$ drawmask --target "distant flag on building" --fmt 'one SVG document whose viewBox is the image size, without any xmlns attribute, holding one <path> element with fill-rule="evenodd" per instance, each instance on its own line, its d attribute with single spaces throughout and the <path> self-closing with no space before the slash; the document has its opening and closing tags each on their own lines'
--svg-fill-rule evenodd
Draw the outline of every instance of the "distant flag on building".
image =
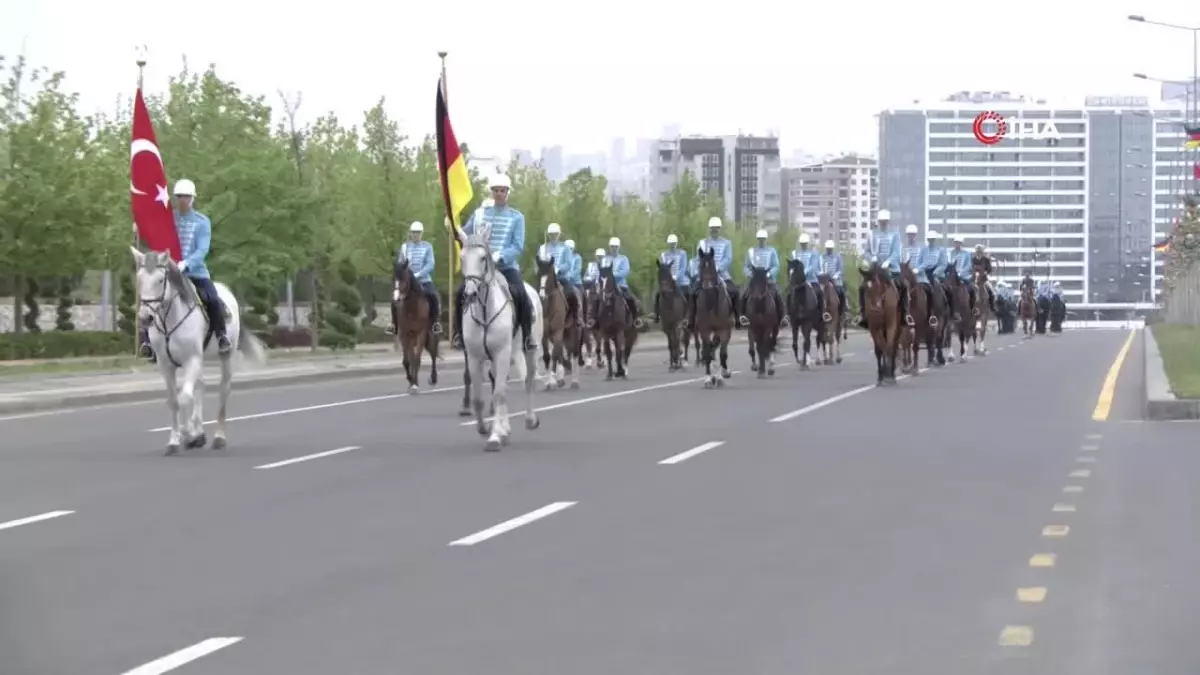
<svg viewBox="0 0 1200 675">
<path fill-rule="evenodd" d="M 1200 127 L 1195 128 L 1185 128 L 1185 149 L 1191 149 L 1200 148 Z"/>
<path fill-rule="evenodd" d="M 1171 239 L 1171 235 L 1159 242 L 1155 243 L 1153 247 L 1156 252 L 1163 253 L 1168 251 Z"/>
<path fill-rule="evenodd" d="M 466 161 L 462 154 L 451 123 L 448 112 L 443 82 L 439 77 L 436 107 L 436 131 L 439 177 L 443 193 L 445 209 L 453 228 L 462 225 L 459 219 L 462 212 L 473 199 L 473 190 Z M 457 270 L 461 246 L 455 238 L 455 265 Z"/>
<path fill-rule="evenodd" d="M 132 123 L 130 165 L 130 191 L 132 216 L 139 237 L 153 251 L 168 251 L 175 262 L 182 260 L 181 249 L 169 196 L 164 165 L 157 143 L 151 119 L 140 86 L 136 93 Z"/>
</svg>

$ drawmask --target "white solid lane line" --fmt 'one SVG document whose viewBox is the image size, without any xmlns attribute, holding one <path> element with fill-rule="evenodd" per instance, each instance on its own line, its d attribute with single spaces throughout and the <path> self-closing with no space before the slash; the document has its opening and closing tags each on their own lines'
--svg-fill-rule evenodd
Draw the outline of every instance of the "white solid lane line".
<svg viewBox="0 0 1200 675">
<path fill-rule="evenodd" d="M 449 546 L 471 546 L 544 518 L 575 505 L 578 502 L 556 502 L 530 512 L 450 543 Z"/>
<path fill-rule="evenodd" d="M 255 469 L 271 469 L 290 465 L 345 453 L 361 449 L 361 446 L 348 446 L 341 448 L 317 453 L 253 467 Z"/>
<path fill-rule="evenodd" d="M 700 454 L 723 445 L 726 441 L 711 441 L 695 447 L 691 449 L 667 458 L 658 462 L 661 465 L 674 465 Z"/>
<path fill-rule="evenodd" d="M 60 510 L 45 513 L 33 516 L 5 522 L 0 522 L 0 530 L 4 530 L 35 523 L 76 513 L 71 510 Z"/>
<path fill-rule="evenodd" d="M 161 675 L 217 651 L 242 641 L 243 637 L 213 637 L 123 673 L 122 675 Z"/>
</svg>

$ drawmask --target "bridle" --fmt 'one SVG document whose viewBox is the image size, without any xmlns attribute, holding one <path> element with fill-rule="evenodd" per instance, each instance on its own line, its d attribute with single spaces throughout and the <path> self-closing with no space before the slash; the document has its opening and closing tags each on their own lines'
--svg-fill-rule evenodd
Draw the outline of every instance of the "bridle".
<svg viewBox="0 0 1200 675">
<path fill-rule="evenodd" d="M 166 355 L 177 368 L 182 367 L 181 363 L 174 359 L 170 349 L 170 338 L 198 307 L 198 303 L 189 303 L 183 300 L 180 291 L 175 289 L 170 280 L 170 269 L 167 265 L 159 264 L 154 267 L 152 271 L 163 271 L 160 292 L 157 296 L 139 298 L 139 304 L 151 311 L 151 326 L 159 331 L 164 337 Z M 167 324 L 175 306 L 175 300 L 183 301 L 186 311 L 169 329 Z M 208 321 L 207 316 L 203 316 L 206 326 Z M 186 283 L 181 274 L 181 283 Z"/>
</svg>

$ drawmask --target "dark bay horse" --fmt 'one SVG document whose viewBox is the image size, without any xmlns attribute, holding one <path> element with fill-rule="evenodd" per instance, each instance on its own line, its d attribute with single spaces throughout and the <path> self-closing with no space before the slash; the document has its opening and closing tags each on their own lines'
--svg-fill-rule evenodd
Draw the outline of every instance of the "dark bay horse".
<svg viewBox="0 0 1200 675">
<path fill-rule="evenodd" d="M 989 300 L 988 282 L 989 278 L 988 274 L 980 265 L 973 270 L 973 283 L 977 290 L 976 307 L 978 311 L 978 327 L 974 334 L 973 353 L 980 356 L 987 356 L 986 336 L 988 332 L 991 315 L 991 306 Z"/>
<path fill-rule="evenodd" d="M 539 294 L 543 307 L 544 322 L 542 348 L 543 365 L 546 370 L 545 389 L 549 390 L 555 386 L 564 387 L 566 378 L 559 371 L 560 367 L 571 379 L 570 389 L 579 389 L 578 373 L 572 362 L 572 357 L 576 356 L 580 332 L 578 323 L 569 317 L 566 289 L 559 283 L 553 259 L 545 260 L 538 258 L 536 262 L 539 285 Z"/>
<path fill-rule="evenodd" d="M 899 307 L 900 299 L 897 289 L 878 262 L 873 262 L 861 278 L 865 286 L 865 295 L 866 305 L 863 309 L 872 340 L 877 361 L 877 386 L 893 385 L 897 382 L 895 373 L 901 323 Z"/>
<path fill-rule="evenodd" d="M 627 378 L 626 370 L 628 350 L 632 345 L 627 345 L 627 331 L 633 326 L 632 317 L 624 297 L 616 283 L 611 266 L 601 266 L 597 292 L 596 319 L 595 325 L 598 339 L 602 341 L 607 369 L 606 381 L 614 378 L 614 357 L 616 366 L 615 377 L 622 379 Z"/>
<path fill-rule="evenodd" d="M 823 296 L 825 312 L 822 317 L 823 329 L 818 336 L 818 345 L 821 350 L 824 364 L 842 363 L 841 344 L 844 338 L 844 309 L 841 305 L 836 286 L 828 274 L 823 273 L 818 276 L 820 289 Z"/>
<path fill-rule="evenodd" d="M 396 340 L 402 350 L 404 366 L 411 394 L 419 392 L 419 375 L 423 351 L 428 351 L 431 361 L 430 386 L 438 383 L 438 335 L 431 331 L 430 303 L 416 279 L 407 260 L 398 260 L 394 266 L 394 280 L 393 303 L 397 323 Z"/>
<path fill-rule="evenodd" d="M 821 331 L 823 323 L 822 318 L 819 314 L 816 293 L 807 281 L 805 268 L 801 261 L 792 259 L 788 261 L 788 285 L 786 301 L 787 312 L 792 332 L 792 347 L 796 362 L 800 364 L 802 370 L 810 369 L 812 338 L 813 331 Z M 800 336 L 802 332 L 803 338 L 803 354 L 800 353 Z"/>
<path fill-rule="evenodd" d="M 951 347 L 954 334 L 957 334 L 959 341 L 958 361 L 961 363 L 965 361 L 966 344 L 974 339 L 976 330 L 975 326 L 976 316 L 971 312 L 969 290 L 959 277 L 955 266 L 951 265 L 947 267 L 946 280 L 946 286 L 949 290 L 953 302 L 952 311 L 957 314 L 958 318 L 953 324 L 945 337 L 944 346 Z M 949 361 L 955 362 L 953 351 L 949 357 Z M 979 299 L 977 294 L 977 304 Z"/>
<path fill-rule="evenodd" d="M 1033 288 L 1027 285 L 1021 287 L 1018 309 L 1018 314 L 1021 320 L 1023 335 L 1022 339 L 1032 339 L 1034 335 L 1034 331 L 1037 311 L 1037 305 Z"/>
<path fill-rule="evenodd" d="M 935 327 L 939 321 L 932 314 L 926 289 L 921 285 L 909 262 L 901 263 L 901 277 L 904 281 L 908 313 L 905 318 L 904 335 L 902 339 L 903 358 L 902 363 L 905 371 L 916 377 L 920 373 L 919 358 L 920 349 L 924 345 L 927 349 L 927 363 L 931 365 L 936 362 L 935 343 L 938 337 Z"/>
<path fill-rule="evenodd" d="M 745 305 L 745 313 L 749 320 L 748 333 L 748 341 L 752 363 L 757 355 L 756 368 L 758 378 L 762 379 L 775 374 L 774 355 L 777 340 L 780 318 L 777 314 L 774 294 L 770 285 L 769 269 L 753 266 L 751 276 L 747 285 Z"/>
<path fill-rule="evenodd" d="M 676 283 L 672 266 L 656 258 L 658 293 L 658 310 L 660 328 L 667 338 L 669 354 L 669 371 L 675 371 L 686 366 L 689 335 L 687 320 L 689 313 L 689 300 Z"/>
<path fill-rule="evenodd" d="M 733 301 L 718 273 L 715 263 L 715 251 L 710 249 L 699 251 L 699 287 L 696 299 L 696 324 L 694 332 L 701 340 L 701 353 L 697 356 L 705 364 L 705 376 L 704 385 L 706 389 L 723 386 L 723 380 L 730 378 L 732 374 L 728 367 L 728 347 L 735 321 L 733 309 Z M 712 373 L 712 363 L 718 349 L 721 369 L 721 380 Z"/>
</svg>

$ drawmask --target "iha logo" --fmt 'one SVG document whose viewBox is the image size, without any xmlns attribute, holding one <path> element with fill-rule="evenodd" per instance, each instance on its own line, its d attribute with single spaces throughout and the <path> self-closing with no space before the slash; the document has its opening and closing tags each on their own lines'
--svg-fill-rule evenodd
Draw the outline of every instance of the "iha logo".
<svg viewBox="0 0 1200 675">
<path fill-rule="evenodd" d="M 987 145 L 993 145 L 1010 136 L 1019 139 L 1027 138 L 1036 140 L 1053 139 L 1059 139 L 1061 136 L 1053 121 L 1040 122 L 1035 120 L 1025 120 L 1015 117 L 1003 118 L 998 113 L 991 111 L 985 111 L 976 116 L 973 123 L 972 130 L 974 136 L 981 143 Z"/>
</svg>

